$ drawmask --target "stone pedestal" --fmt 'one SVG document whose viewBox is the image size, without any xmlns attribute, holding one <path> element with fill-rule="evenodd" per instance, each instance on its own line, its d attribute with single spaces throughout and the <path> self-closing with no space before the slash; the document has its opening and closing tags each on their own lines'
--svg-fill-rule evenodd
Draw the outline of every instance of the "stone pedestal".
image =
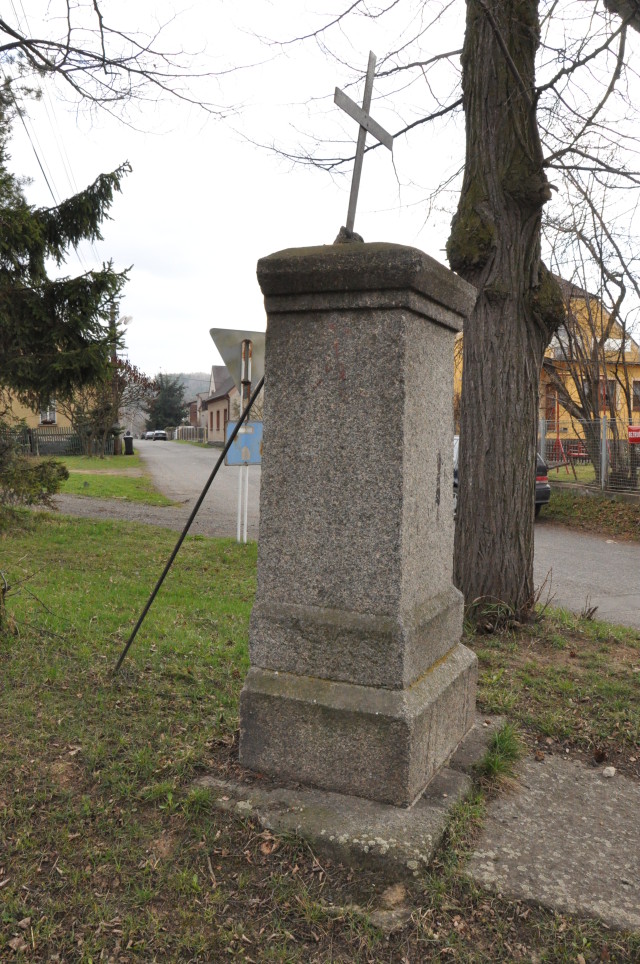
<svg viewBox="0 0 640 964">
<path fill-rule="evenodd" d="M 250 626 L 250 668 L 240 699 L 240 758 L 242 765 L 273 776 L 398 805 L 411 805 L 474 722 L 476 657 L 460 643 L 463 600 L 452 584 L 453 524 L 453 342 L 474 302 L 475 290 L 419 250 L 388 244 L 351 244 L 281 251 L 260 261 L 257 269 L 267 311 L 264 459 L 262 469 L 257 593 Z"/>
</svg>

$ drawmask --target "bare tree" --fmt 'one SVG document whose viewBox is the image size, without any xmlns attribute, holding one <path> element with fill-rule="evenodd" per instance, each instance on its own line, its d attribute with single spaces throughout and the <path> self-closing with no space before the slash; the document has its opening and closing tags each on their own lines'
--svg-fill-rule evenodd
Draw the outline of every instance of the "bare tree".
<svg viewBox="0 0 640 964">
<path fill-rule="evenodd" d="M 19 18 L 15 7 L 11 6 L 12 18 L 7 7 L 0 16 L 0 61 L 6 75 L 32 85 L 46 78 L 58 78 L 73 98 L 111 113 L 119 112 L 132 100 L 157 100 L 167 96 L 204 108 L 207 112 L 221 116 L 229 112 L 224 107 L 201 99 L 193 91 L 194 82 L 215 76 L 214 72 L 194 69 L 194 56 L 181 49 L 172 49 L 163 43 L 163 27 L 154 28 L 147 34 L 129 32 L 109 19 L 108 5 L 101 0 L 51 0 L 43 18 L 29 31 L 26 16 Z"/>
<path fill-rule="evenodd" d="M 634 406 L 634 382 L 629 366 L 640 362 L 640 352 L 630 330 L 630 319 L 624 309 L 627 292 L 624 275 L 608 264 L 607 258 L 612 252 L 606 241 L 610 235 L 609 228 L 598 223 L 592 224 L 592 233 L 585 238 L 583 225 L 586 219 L 599 220 L 592 205 L 586 205 L 575 214 L 580 223 L 556 225 L 556 245 L 553 255 L 560 254 L 560 260 L 567 261 L 563 240 L 571 250 L 570 258 L 574 263 L 583 255 L 585 246 L 589 257 L 601 266 L 601 282 L 596 293 L 586 290 L 585 270 L 575 269 L 573 280 L 558 279 L 565 303 L 565 316 L 543 361 L 543 368 L 551 398 L 550 409 L 559 431 L 562 407 L 574 424 L 574 429 L 584 442 L 598 482 L 635 485 L 637 470 L 636 458 L 631 459 L 623 424 L 632 421 Z M 602 416 L 608 418 L 609 479 L 601 479 Z M 614 244 L 614 256 L 620 252 Z M 567 232 L 566 238 L 562 239 L 562 230 Z"/>
<path fill-rule="evenodd" d="M 125 359 L 119 358 L 110 362 L 103 378 L 95 383 L 79 388 L 58 403 L 59 410 L 68 417 L 75 432 L 80 438 L 84 454 L 104 456 L 108 440 L 118 425 L 121 411 L 141 407 L 149 403 L 155 392 L 155 382 Z"/>
<path fill-rule="evenodd" d="M 450 266 L 478 289 L 476 308 L 465 326 L 458 509 L 454 568 L 455 578 L 471 608 L 526 615 L 533 603 L 533 534 L 538 388 L 544 351 L 566 315 L 561 291 L 542 261 L 541 230 L 543 207 L 554 197 L 554 210 L 571 189 L 576 195 L 590 181 L 590 193 L 635 187 L 640 180 L 630 119 L 637 116 L 631 82 L 628 26 L 640 27 L 639 0 L 466 0 L 466 22 L 460 68 L 466 139 L 464 174 L 447 249 Z M 437 71 L 455 69 L 456 40 L 440 56 L 424 55 L 425 32 L 431 10 L 435 19 L 455 4 L 461 13 L 462 0 L 426 5 L 405 0 L 406 22 L 419 25 L 379 61 L 377 89 L 398 95 L 401 88 L 421 95 L 421 113 L 395 133 L 408 135 L 418 125 L 454 115 L 461 103 L 459 80 L 448 75 L 448 88 L 436 87 Z M 372 8 L 356 1 L 343 16 L 310 38 L 329 47 L 329 31 L 346 31 L 346 15 L 381 16 L 400 4 Z M 342 159 L 323 155 L 317 160 L 312 149 L 299 159 L 335 170 Z M 618 267 L 624 275 L 630 268 L 621 258 Z"/>
</svg>

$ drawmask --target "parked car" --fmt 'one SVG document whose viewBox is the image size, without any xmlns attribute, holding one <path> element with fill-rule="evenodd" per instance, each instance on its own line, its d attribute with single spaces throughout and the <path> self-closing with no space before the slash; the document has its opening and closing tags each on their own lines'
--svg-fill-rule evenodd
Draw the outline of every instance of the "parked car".
<svg viewBox="0 0 640 964">
<path fill-rule="evenodd" d="M 548 467 L 538 452 L 537 457 L 535 492 L 535 515 L 537 517 L 543 505 L 549 504 L 551 491 L 548 479 Z M 453 455 L 454 477 L 453 483 L 454 497 L 454 513 L 457 507 L 457 496 L 459 480 L 458 467 L 459 436 L 454 436 L 453 449 Z"/>
<path fill-rule="evenodd" d="M 155 431 L 147 431 L 142 437 L 146 440 L 153 440 L 155 435 Z"/>
<path fill-rule="evenodd" d="M 156 430 L 153 434 L 154 440 L 168 440 L 167 432 L 163 430 Z"/>
</svg>

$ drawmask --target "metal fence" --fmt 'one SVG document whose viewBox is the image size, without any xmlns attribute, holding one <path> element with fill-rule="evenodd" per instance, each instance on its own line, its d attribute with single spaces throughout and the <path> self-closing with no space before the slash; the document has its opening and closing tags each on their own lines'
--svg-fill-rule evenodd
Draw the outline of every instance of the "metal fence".
<svg viewBox="0 0 640 964">
<path fill-rule="evenodd" d="M 195 441 L 206 444 L 208 440 L 208 431 L 206 427 L 190 426 L 179 426 L 175 431 L 174 438 L 181 440 Z"/>
<path fill-rule="evenodd" d="M 33 428 L 29 428 L 23 427 L 5 430 L 2 434 L 4 440 L 9 441 L 25 454 L 29 454 L 37 456 L 54 456 L 79 455 L 86 454 L 80 436 L 70 428 L 63 428 L 52 426 Z M 114 450 L 114 440 L 112 437 L 107 440 L 105 448 L 105 454 L 112 455 Z M 92 454 L 97 454 L 100 446 L 97 442 L 93 443 L 89 442 L 89 447 L 94 450 Z"/>
<path fill-rule="evenodd" d="M 640 418 L 635 425 L 625 420 L 604 417 L 591 421 L 583 421 L 574 419 L 539 421 L 539 450 L 549 467 L 549 476 L 552 481 L 577 483 L 614 492 L 631 492 L 640 493 Z"/>
</svg>

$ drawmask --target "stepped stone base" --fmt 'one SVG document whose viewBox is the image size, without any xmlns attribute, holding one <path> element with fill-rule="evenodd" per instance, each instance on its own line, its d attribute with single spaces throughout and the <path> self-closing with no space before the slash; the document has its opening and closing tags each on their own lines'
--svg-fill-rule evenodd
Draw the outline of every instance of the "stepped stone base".
<svg viewBox="0 0 640 964">
<path fill-rule="evenodd" d="M 301 782 L 337 792 L 401 806 L 410 806 L 457 747 L 475 719 L 476 655 L 459 643 L 410 687 L 400 690 L 358 685 L 255 668 L 250 670 L 241 695 L 240 764 L 281 780 Z"/>
<path fill-rule="evenodd" d="M 348 682 L 369 687 L 404 688 L 422 677 L 430 667 L 448 653 L 462 634 L 463 600 L 461 593 L 453 585 L 414 609 L 410 616 L 381 615 L 258 599 L 251 614 L 250 651 L 252 665 L 276 671 Z"/>
</svg>

